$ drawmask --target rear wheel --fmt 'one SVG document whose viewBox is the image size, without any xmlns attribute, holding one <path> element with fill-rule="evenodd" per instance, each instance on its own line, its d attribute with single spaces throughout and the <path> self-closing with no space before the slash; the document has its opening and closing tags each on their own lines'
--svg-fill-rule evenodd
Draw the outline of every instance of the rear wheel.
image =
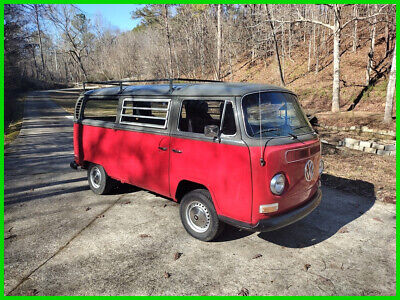
<svg viewBox="0 0 400 300">
<path fill-rule="evenodd" d="M 204 241 L 210 241 L 215 239 L 223 231 L 224 223 L 220 222 L 214 207 L 210 193 L 206 190 L 202 189 L 198 189 L 190 192 L 183 197 L 180 207 L 180 215 L 183 226 L 189 234 L 198 239 Z"/>
<path fill-rule="evenodd" d="M 114 185 L 114 180 L 107 175 L 104 169 L 101 165 L 94 164 L 90 164 L 88 170 L 88 179 L 89 185 L 92 191 L 96 194 L 102 195 L 110 192 Z"/>
</svg>

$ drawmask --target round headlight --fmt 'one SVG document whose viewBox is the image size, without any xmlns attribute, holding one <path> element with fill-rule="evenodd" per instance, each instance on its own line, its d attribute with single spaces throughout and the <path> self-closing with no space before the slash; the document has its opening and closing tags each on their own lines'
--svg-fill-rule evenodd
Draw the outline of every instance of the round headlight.
<svg viewBox="0 0 400 300">
<path fill-rule="evenodd" d="M 284 190 L 285 184 L 285 176 L 283 175 L 284 174 L 278 173 L 271 179 L 270 186 L 271 192 L 276 195 L 281 195 Z"/>
<path fill-rule="evenodd" d="M 323 173 L 324 169 L 324 163 L 322 159 L 321 158 L 319 165 L 319 175 L 321 175 Z"/>
</svg>

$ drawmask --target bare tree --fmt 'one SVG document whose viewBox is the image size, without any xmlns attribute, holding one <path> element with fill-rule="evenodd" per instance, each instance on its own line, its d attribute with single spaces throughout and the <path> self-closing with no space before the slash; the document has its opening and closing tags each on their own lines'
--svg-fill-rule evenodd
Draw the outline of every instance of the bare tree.
<svg viewBox="0 0 400 300">
<path fill-rule="evenodd" d="M 320 51 L 320 27 L 318 26 L 317 30 L 317 34 L 318 38 L 316 42 L 316 46 L 315 61 L 316 59 L 315 66 L 315 73 L 316 75 L 319 71 L 319 67 Z"/>
<path fill-rule="evenodd" d="M 296 22 L 312 23 L 314 24 L 323 26 L 331 30 L 333 35 L 333 75 L 332 98 L 332 112 L 340 112 L 340 60 L 341 54 L 340 50 L 341 36 L 342 31 L 350 24 L 356 20 L 362 20 L 371 18 L 375 17 L 380 14 L 384 6 L 380 7 L 382 8 L 374 14 L 364 17 L 354 17 L 344 22 L 341 15 L 342 9 L 345 5 L 341 4 L 326 4 L 325 6 L 329 8 L 332 12 L 333 18 L 333 26 L 329 23 L 312 18 L 308 18 L 301 13 L 297 6 L 297 18 Z"/>
<path fill-rule="evenodd" d="M 376 31 L 377 16 L 376 18 L 377 5 L 375 3 L 370 11 L 369 10 L 370 15 L 374 15 L 371 26 L 372 26 L 370 37 L 370 50 L 368 54 L 368 57 L 366 71 L 366 84 L 364 85 L 368 86 L 370 84 L 371 78 L 371 69 L 375 66 L 373 65 L 374 59 L 375 45 Z"/>
<path fill-rule="evenodd" d="M 355 18 L 354 22 L 353 33 L 353 40 L 352 51 L 355 52 L 357 51 L 358 41 L 358 35 L 357 30 L 358 20 L 357 22 L 358 14 L 358 8 L 357 4 L 354 4 L 353 15 L 354 19 Z"/>
<path fill-rule="evenodd" d="M 332 111 L 339 111 L 341 82 L 340 65 L 341 55 L 347 51 L 347 47 L 359 47 L 364 45 L 366 40 L 366 30 L 376 25 L 375 42 L 380 32 L 385 32 L 385 40 L 388 53 L 392 53 L 395 32 L 393 29 L 394 5 L 378 5 L 368 14 L 367 5 L 358 4 L 357 6 L 336 4 L 312 5 L 265 5 L 207 4 L 175 5 L 173 10 L 170 5 L 157 4 L 144 6 L 132 13 L 132 17 L 140 19 L 140 24 L 128 32 L 119 32 L 96 18 L 89 20 L 75 5 L 38 5 L 35 14 L 35 5 L 23 5 L 30 8 L 31 14 L 25 14 L 29 24 L 28 34 L 24 39 L 24 43 L 15 49 L 22 49 L 24 55 L 14 63 L 25 76 L 37 77 L 43 80 L 49 80 L 51 76 L 60 81 L 70 81 L 86 79 L 112 80 L 122 78 L 144 79 L 154 77 L 180 76 L 185 77 L 233 78 L 233 73 L 241 74 L 244 67 L 253 67 L 261 58 L 267 70 L 272 59 L 277 62 L 277 81 L 284 85 L 287 77 L 291 79 L 295 78 L 293 70 L 285 70 L 285 66 L 290 62 L 302 63 L 308 59 L 308 69 L 316 73 L 332 64 Z M 379 19 L 383 11 L 388 16 Z M 8 50 L 8 57 L 12 56 Z"/>
<path fill-rule="evenodd" d="M 271 19 L 271 15 L 268 6 L 268 4 L 264 4 L 266 5 L 264 6 L 266 11 L 267 17 L 269 21 L 268 21 L 270 25 L 273 37 L 274 44 L 276 57 L 277 61 L 280 78 L 281 84 L 283 86 L 285 86 L 285 82 L 284 80 L 282 68 L 279 53 L 278 44 L 276 36 L 275 29 L 273 22 Z"/>
<path fill-rule="evenodd" d="M 31 15 L 37 31 L 37 42 L 39 46 L 40 57 L 41 65 L 41 73 L 44 77 L 45 75 L 46 69 L 45 62 L 43 46 L 42 35 L 41 20 L 43 13 L 44 9 L 44 5 L 40 4 L 29 4 L 25 6 L 28 8 L 28 13 Z"/>
<path fill-rule="evenodd" d="M 61 33 L 67 47 L 66 51 L 79 67 L 85 80 L 88 80 L 88 75 L 83 62 L 84 57 L 88 56 L 88 49 L 93 39 L 93 35 L 89 32 L 89 22 L 85 15 L 79 12 L 74 6 L 66 5 L 48 5 L 48 17 L 54 25 Z"/>
<path fill-rule="evenodd" d="M 386 123 L 390 123 L 392 119 L 393 105 L 394 96 L 395 92 L 396 80 L 396 43 L 393 51 L 393 55 L 391 68 L 387 89 L 386 101 L 384 118 L 384 122 Z"/>
<path fill-rule="evenodd" d="M 174 77 L 173 66 L 172 68 L 173 63 L 172 48 L 171 40 L 171 36 L 169 26 L 169 13 L 168 4 L 163 4 L 163 15 L 165 32 L 167 40 L 168 47 L 169 53 L 169 76 L 170 78 Z"/>
<path fill-rule="evenodd" d="M 220 80 L 221 76 L 221 44 L 222 40 L 221 19 L 221 4 L 218 4 L 217 7 L 217 51 L 217 61 L 216 76 L 217 80 Z"/>
</svg>

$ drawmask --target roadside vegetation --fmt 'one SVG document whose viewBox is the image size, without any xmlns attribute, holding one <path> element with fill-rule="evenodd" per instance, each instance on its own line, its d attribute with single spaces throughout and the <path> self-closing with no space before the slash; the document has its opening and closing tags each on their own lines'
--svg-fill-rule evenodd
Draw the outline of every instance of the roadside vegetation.
<svg viewBox="0 0 400 300">
<path fill-rule="evenodd" d="M 14 95 L 12 96 L 8 95 L 8 97 L 5 97 L 5 109 L 9 113 L 5 115 L 5 120 L 4 145 L 7 146 L 16 139 L 18 135 L 22 125 L 23 114 L 24 110 L 24 103 L 25 95 Z"/>
</svg>

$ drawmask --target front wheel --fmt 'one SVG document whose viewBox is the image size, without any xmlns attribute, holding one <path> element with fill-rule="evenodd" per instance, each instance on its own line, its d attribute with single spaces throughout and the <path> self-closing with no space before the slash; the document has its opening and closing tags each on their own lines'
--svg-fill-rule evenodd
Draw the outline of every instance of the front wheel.
<svg viewBox="0 0 400 300">
<path fill-rule="evenodd" d="M 104 168 L 100 165 L 95 164 L 91 164 L 88 169 L 88 182 L 91 189 L 95 194 L 97 194 L 101 195 L 109 193 L 110 191 L 113 187 L 113 179 L 108 176 L 105 171 Z"/>
<path fill-rule="evenodd" d="M 214 207 L 210 193 L 206 190 L 198 189 L 190 192 L 183 197 L 180 207 L 180 215 L 183 226 L 189 234 L 198 239 L 204 241 L 210 241 L 215 239 L 223 231 L 224 223 L 220 222 Z"/>
</svg>

